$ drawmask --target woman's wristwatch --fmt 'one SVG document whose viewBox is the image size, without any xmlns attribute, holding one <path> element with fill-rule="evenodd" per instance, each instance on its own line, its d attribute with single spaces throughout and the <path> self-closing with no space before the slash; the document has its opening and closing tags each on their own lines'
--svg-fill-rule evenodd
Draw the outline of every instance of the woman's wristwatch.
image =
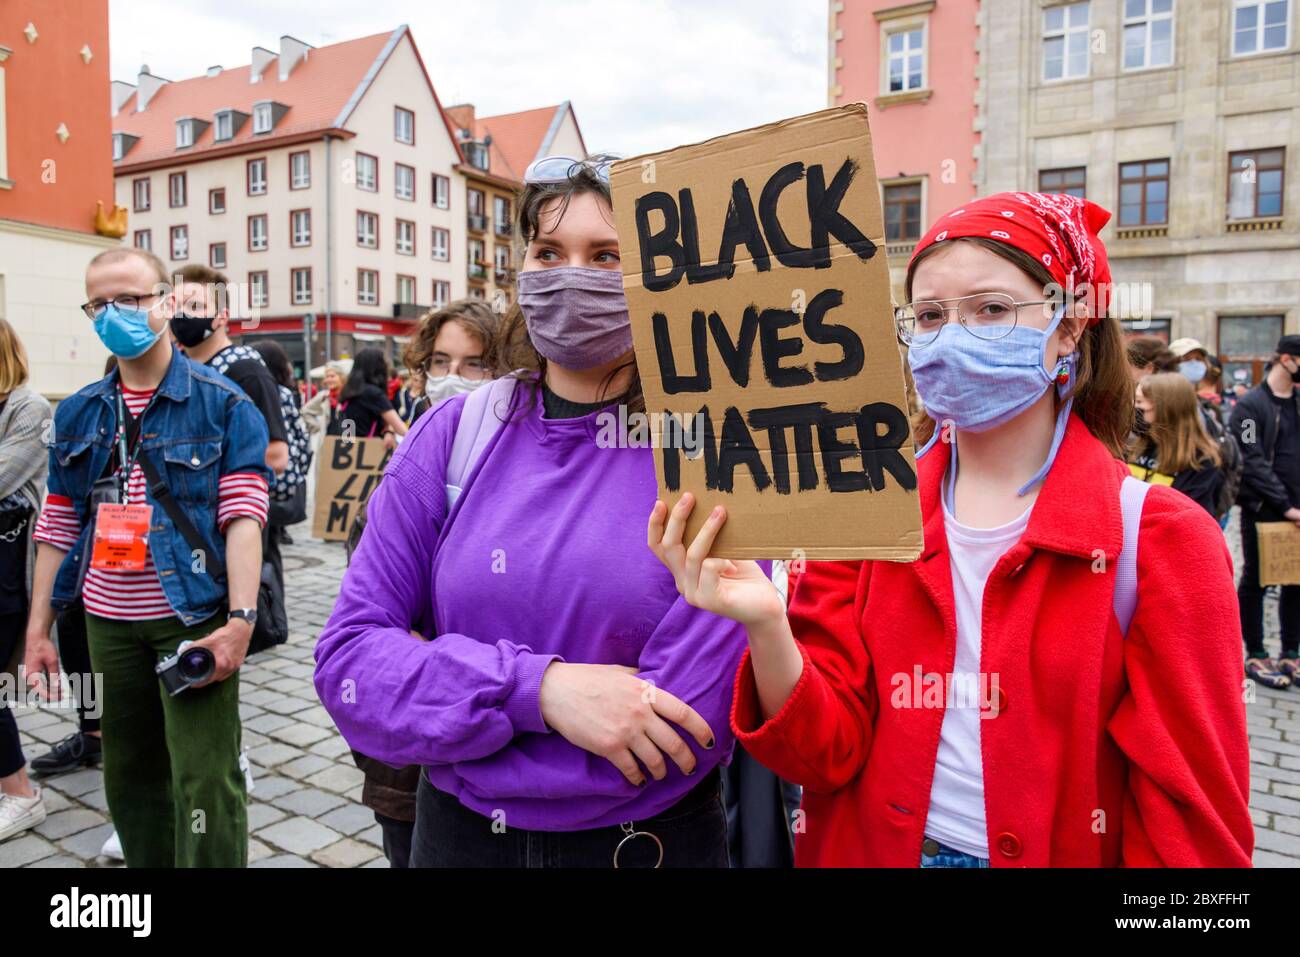
<svg viewBox="0 0 1300 957">
<path fill-rule="evenodd" d="M 246 621 L 251 627 L 255 627 L 256 622 L 258 617 L 256 608 L 239 608 L 237 609 L 231 609 L 228 614 L 227 620 L 238 618 Z"/>
</svg>

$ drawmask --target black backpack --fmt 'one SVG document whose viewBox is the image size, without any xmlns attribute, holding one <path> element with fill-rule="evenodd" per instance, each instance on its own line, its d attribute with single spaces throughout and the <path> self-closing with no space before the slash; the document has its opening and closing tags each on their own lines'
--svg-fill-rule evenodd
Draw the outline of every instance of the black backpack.
<svg viewBox="0 0 1300 957">
<path fill-rule="evenodd" d="M 1241 485 L 1244 471 L 1244 459 L 1236 438 L 1222 423 L 1216 411 L 1202 408 L 1202 417 L 1206 430 L 1219 447 L 1221 458 L 1220 468 L 1224 476 L 1224 481 L 1220 489 L 1216 506 L 1216 518 L 1222 519 L 1236 502 Z"/>
</svg>

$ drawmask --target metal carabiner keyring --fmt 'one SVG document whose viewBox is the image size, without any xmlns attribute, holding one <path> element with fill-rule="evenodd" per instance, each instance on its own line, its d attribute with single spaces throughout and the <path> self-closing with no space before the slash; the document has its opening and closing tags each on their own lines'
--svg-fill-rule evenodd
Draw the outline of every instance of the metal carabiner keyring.
<svg viewBox="0 0 1300 957">
<path fill-rule="evenodd" d="M 648 837 L 656 843 L 660 855 L 653 869 L 661 868 L 664 857 L 664 850 L 661 840 L 651 832 L 635 830 L 633 821 L 619 824 L 625 835 L 620 841 L 615 850 L 613 857 L 613 865 L 615 869 L 619 869 L 619 855 L 623 847 L 631 841 L 638 837 Z"/>
</svg>

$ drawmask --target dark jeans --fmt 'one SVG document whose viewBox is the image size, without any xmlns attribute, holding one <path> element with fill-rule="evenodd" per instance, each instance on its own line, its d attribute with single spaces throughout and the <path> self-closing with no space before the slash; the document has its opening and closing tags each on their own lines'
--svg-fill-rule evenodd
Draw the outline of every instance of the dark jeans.
<svg viewBox="0 0 1300 957">
<path fill-rule="evenodd" d="M 16 773 L 24 767 L 26 763 L 21 749 L 19 730 L 8 701 L 0 696 L 0 777 L 6 777 Z M 25 633 L 26 614 L 20 611 L 0 616 L 0 670 L 4 669 Z M 26 689 L 18 686 L 15 691 L 21 699 Z"/>
<path fill-rule="evenodd" d="M 1265 657 L 1266 653 L 1263 640 L 1263 609 L 1264 589 L 1259 582 L 1258 539 L 1255 522 L 1283 521 L 1281 514 L 1267 508 L 1255 512 L 1243 507 L 1240 515 L 1243 563 L 1238 595 L 1242 632 L 1248 657 Z M 1300 585 L 1280 586 L 1279 616 L 1280 620 L 1282 653 L 1284 657 L 1294 657 L 1300 654 Z"/>
<path fill-rule="evenodd" d="M 392 868 L 410 868 L 414 822 L 402 821 L 383 815 L 376 811 L 373 815 L 381 828 L 384 853 Z"/>
<path fill-rule="evenodd" d="M 436 790 L 421 773 L 416 799 L 417 809 L 411 856 L 411 867 L 480 867 L 503 868 L 540 867 L 612 867 L 616 850 L 627 835 L 619 825 L 571 832 L 530 831 L 507 826 L 504 830 L 492 820 L 465 808 L 455 797 Z M 634 831 L 652 833 L 663 843 L 663 867 L 728 868 L 726 817 L 722 801 L 720 778 L 716 768 L 674 806 L 652 818 L 634 822 Z M 619 868 L 655 867 L 660 852 L 654 840 L 637 836 L 622 847 Z"/>
<path fill-rule="evenodd" d="M 57 642 L 61 668 L 66 674 L 86 676 L 92 673 L 86 630 L 84 606 L 80 598 L 57 616 Z M 100 718 L 87 716 L 87 709 L 84 702 L 78 701 L 79 726 L 82 733 L 94 733 L 100 730 Z M 96 714 L 103 707 L 103 701 L 96 702 Z"/>
</svg>

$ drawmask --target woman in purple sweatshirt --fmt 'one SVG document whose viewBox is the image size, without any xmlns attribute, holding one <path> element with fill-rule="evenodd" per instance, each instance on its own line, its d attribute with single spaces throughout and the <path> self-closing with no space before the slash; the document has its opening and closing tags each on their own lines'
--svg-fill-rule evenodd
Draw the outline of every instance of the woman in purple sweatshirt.
<svg viewBox="0 0 1300 957">
<path fill-rule="evenodd" d="M 727 866 L 726 824 L 717 767 L 733 748 L 729 722 L 734 677 L 746 640 L 741 626 L 688 605 L 646 544 L 646 517 L 657 498 L 653 451 L 636 440 L 608 442 L 618 404 L 643 409 L 608 192 L 608 163 L 553 157 L 535 162 L 526 173 L 518 220 L 527 251 L 519 276 L 519 299 L 496 364 L 503 370 L 524 368 L 506 407 L 495 410 L 504 423 L 476 461 L 451 509 L 446 492 L 448 462 L 466 396 L 456 396 L 422 417 L 394 455 L 368 506 L 368 524 L 316 649 L 315 685 L 321 699 L 352 748 L 392 765 L 422 764 L 411 866 Z"/>
</svg>

